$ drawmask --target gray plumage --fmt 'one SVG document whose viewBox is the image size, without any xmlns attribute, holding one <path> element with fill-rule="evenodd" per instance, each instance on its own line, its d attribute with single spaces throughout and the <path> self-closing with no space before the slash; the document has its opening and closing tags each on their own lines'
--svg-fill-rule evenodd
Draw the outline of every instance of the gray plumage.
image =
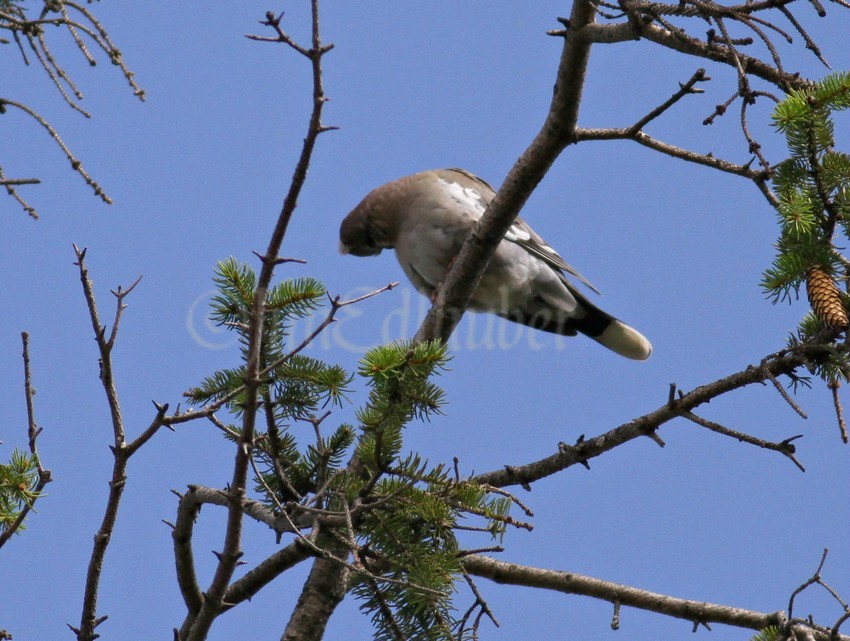
<svg viewBox="0 0 850 641">
<path fill-rule="evenodd" d="M 405 273 L 419 292 L 430 296 L 443 280 L 451 262 L 457 255 L 467 235 L 495 195 L 493 188 L 483 180 L 462 169 L 443 169 L 422 172 L 393 181 L 371 191 L 342 222 L 340 230 L 340 253 L 361 256 L 377 255 L 384 249 L 393 248 Z M 473 311 L 494 313 L 504 318 L 546 331 L 571 336 L 581 332 L 617 353 L 629 358 L 641 360 L 648 358 L 652 350 L 651 344 L 642 334 L 595 306 L 570 283 L 565 274 L 570 274 L 596 291 L 594 287 L 566 262 L 521 219 L 517 218 L 499 245 L 471 299 L 469 307 Z"/>
</svg>

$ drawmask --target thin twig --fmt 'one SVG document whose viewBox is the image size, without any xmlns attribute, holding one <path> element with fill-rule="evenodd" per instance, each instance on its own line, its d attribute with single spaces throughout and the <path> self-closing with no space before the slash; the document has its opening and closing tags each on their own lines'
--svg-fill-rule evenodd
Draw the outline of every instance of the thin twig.
<svg viewBox="0 0 850 641">
<path fill-rule="evenodd" d="M 777 391 L 791 408 L 804 419 L 808 418 L 807 414 L 799 406 L 790 396 L 777 379 L 769 370 L 765 370 L 766 375 Z"/>
<path fill-rule="evenodd" d="M 628 130 L 633 136 L 643 129 L 647 124 L 661 115 L 685 96 L 687 95 L 704 92 L 703 90 L 696 88 L 696 84 L 700 82 L 706 82 L 711 79 L 706 75 L 705 69 L 699 68 L 684 84 L 680 83 L 680 89 L 671 96 L 670 98 L 659 105 L 633 124 Z"/>
<path fill-rule="evenodd" d="M 334 322 L 336 314 L 340 308 L 365 300 L 396 287 L 399 283 L 395 281 L 368 293 L 353 299 L 341 301 L 339 296 L 329 297 L 331 308 L 321 323 L 300 343 L 284 355 L 273 361 L 259 372 L 259 379 L 263 378 L 309 346 L 321 332 Z M 210 416 L 232 401 L 246 390 L 247 385 L 243 384 L 214 402 L 201 409 L 166 418 L 166 424 L 171 425 Z"/>
<path fill-rule="evenodd" d="M 761 448 L 779 452 L 790 459 L 801 471 L 805 472 L 804 466 L 798 461 L 794 455 L 796 449 L 792 442 L 797 439 L 802 437 L 802 435 L 796 435 L 777 443 L 769 442 L 739 431 L 733 430 L 717 423 L 700 417 L 690 411 L 680 414 L 685 418 L 696 424 L 706 428 L 712 431 Z"/>
<path fill-rule="evenodd" d="M 0 533 L 0 549 L 20 529 L 30 511 L 32 511 L 44 488 L 52 479 L 51 471 L 43 467 L 37 448 L 37 440 L 43 429 L 38 427 L 35 420 L 33 398 L 36 392 L 32 386 L 32 380 L 29 349 L 29 336 L 28 332 L 22 332 L 22 355 L 24 367 L 24 382 L 25 402 L 27 413 L 27 430 L 29 451 L 36 465 L 38 479 L 34 487 L 27 491 L 32 497 L 25 502 L 15 520 Z"/>
<path fill-rule="evenodd" d="M 15 187 L 21 184 L 38 184 L 42 181 L 38 179 L 7 179 L 3 170 L 0 166 L 0 186 L 5 187 L 7 193 L 15 199 L 32 219 L 37 220 L 39 217 L 37 210 L 33 207 L 19 195 Z"/>
<path fill-rule="evenodd" d="M 793 617 L 794 602 L 796 597 L 802 592 L 812 585 L 820 581 L 820 574 L 825 564 L 829 551 L 827 547 L 823 551 L 820 561 L 815 571 L 812 576 L 794 590 L 790 596 L 787 611 L 789 620 Z"/>
<path fill-rule="evenodd" d="M 0 98 L 0 114 L 5 113 L 6 107 L 11 106 L 24 112 L 37 122 L 41 127 L 47 131 L 50 136 L 63 152 L 71 164 L 72 169 L 78 173 L 93 190 L 96 196 L 100 197 L 106 204 L 112 204 L 111 200 L 96 181 L 89 175 L 83 167 L 81 161 L 75 157 L 54 128 L 39 114 L 28 106 L 16 101 Z"/>
<path fill-rule="evenodd" d="M 841 438 L 844 443 L 848 443 L 848 430 L 844 419 L 842 407 L 838 393 L 838 389 L 840 388 L 840 382 L 836 379 L 832 379 L 827 385 L 831 392 L 833 404 L 837 419 L 840 432 Z"/>
<path fill-rule="evenodd" d="M 580 128 L 576 129 L 575 138 L 577 142 L 596 140 L 614 140 L 621 139 L 632 140 L 637 143 L 669 156 L 729 173 L 741 176 L 754 181 L 765 178 L 765 172 L 751 169 L 748 164 L 741 165 L 716 157 L 711 154 L 702 154 L 689 150 L 655 139 L 642 131 L 632 132 L 630 127 L 619 128 L 593 129 Z"/>
</svg>

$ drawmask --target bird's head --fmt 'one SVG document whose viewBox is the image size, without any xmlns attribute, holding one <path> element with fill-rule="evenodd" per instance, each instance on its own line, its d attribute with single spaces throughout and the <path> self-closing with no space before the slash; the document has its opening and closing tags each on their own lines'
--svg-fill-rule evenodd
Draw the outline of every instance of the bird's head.
<svg viewBox="0 0 850 641">
<path fill-rule="evenodd" d="M 340 234 L 339 253 L 344 254 L 350 254 L 356 256 L 372 256 L 380 254 L 384 247 L 378 244 L 377 240 L 373 235 L 371 217 L 368 211 L 363 211 L 362 203 L 357 207 L 342 222 L 340 228 Z"/>
<path fill-rule="evenodd" d="M 398 190 L 393 182 L 371 191 L 345 218 L 340 225 L 340 253 L 358 256 L 374 256 L 380 254 L 384 249 L 393 248 L 398 231 L 398 209 L 403 206 L 397 197 Z"/>
</svg>

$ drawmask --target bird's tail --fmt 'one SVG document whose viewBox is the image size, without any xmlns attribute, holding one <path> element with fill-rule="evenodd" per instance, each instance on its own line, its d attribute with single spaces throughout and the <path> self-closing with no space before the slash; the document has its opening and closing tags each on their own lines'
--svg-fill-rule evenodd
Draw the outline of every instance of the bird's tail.
<svg viewBox="0 0 850 641">
<path fill-rule="evenodd" d="M 600 309 L 578 292 L 571 290 L 578 303 L 578 308 L 575 313 L 582 315 L 569 319 L 573 328 L 618 354 L 634 360 L 645 360 L 652 354 L 652 346 L 648 339 L 635 329 Z"/>
<path fill-rule="evenodd" d="M 634 360 L 645 360 L 652 354 L 652 345 L 640 332 L 600 309 L 571 287 L 570 289 L 577 302 L 576 308 L 568 315 L 553 316 L 551 306 L 543 305 L 533 314 L 499 314 L 504 317 L 540 330 L 568 336 L 573 336 L 580 332 L 618 354 Z"/>
<path fill-rule="evenodd" d="M 609 349 L 627 358 L 638 360 L 645 360 L 652 354 L 652 345 L 641 333 L 616 318 L 613 318 L 607 326 L 600 334 L 596 335 L 586 332 L 582 332 Z"/>
</svg>

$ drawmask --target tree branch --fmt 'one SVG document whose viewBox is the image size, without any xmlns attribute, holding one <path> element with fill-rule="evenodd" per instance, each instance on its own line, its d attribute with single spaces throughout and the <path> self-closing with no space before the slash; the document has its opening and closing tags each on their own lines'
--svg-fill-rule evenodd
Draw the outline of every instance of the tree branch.
<svg viewBox="0 0 850 641">
<path fill-rule="evenodd" d="M 37 448 L 37 439 L 43 429 L 35 423 L 33 398 L 35 393 L 32 384 L 29 349 L 29 336 L 28 332 L 22 332 L 22 355 L 24 367 L 24 380 L 25 402 L 27 411 L 28 437 L 29 450 L 36 465 L 38 480 L 33 488 L 27 491 L 33 497 L 24 504 L 21 511 L 13 522 L 0 533 L 0 549 L 20 529 L 30 511 L 32 511 L 44 488 L 52 479 L 51 471 L 43 467 Z"/>
<path fill-rule="evenodd" d="M 803 87 L 809 83 L 798 74 L 787 73 L 755 57 L 744 54 L 727 46 L 723 46 L 714 42 L 709 43 L 689 35 L 682 30 L 665 28 L 653 23 L 649 15 L 632 21 L 613 24 L 589 24 L 582 29 L 581 37 L 591 43 L 613 43 L 645 39 L 678 52 L 722 63 L 735 67 L 739 64 L 747 73 L 763 79 L 785 90 Z M 641 8 L 648 5 L 644 3 L 635 3 L 634 8 Z"/>
<path fill-rule="evenodd" d="M 114 377 L 111 355 L 117 336 L 118 327 L 125 306 L 123 300 L 139 282 L 139 279 L 128 289 L 119 288 L 112 292 L 117 299 L 112 331 L 107 339 L 106 328 L 101 323 L 92 283 L 84 261 L 86 252 L 73 245 L 81 282 L 100 356 L 100 378 L 110 411 L 114 443 L 110 446 L 113 456 L 113 468 L 109 486 L 109 493 L 102 522 L 94 538 L 94 544 L 87 571 L 80 628 L 69 626 L 80 641 L 94 641 L 99 635 L 94 631 L 107 617 L 97 617 L 98 590 L 105 556 L 115 525 L 120 504 L 127 479 L 126 471 L 130 457 L 146 442 L 150 439 L 163 424 L 167 406 L 159 407 L 153 423 L 130 445 L 126 441 L 124 424 Z"/>
<path fill-rule="evenodd" d="M 310 573 L 304 584 L 295 608 L 280 641 L 321 641 L 328 622 L 335 609 L 345 596 L 347 589 L 350 570 L 346 566 L 333 559 L 319 557 L 314 562 Z M 349 553 L 349 548 L 347 543 L 338 539 L 329 531 L 320 531 L 315 544 L 334 557 L 345 558 Z"/>
<path fill-rule="evenodd" d="M 572 446 L 561 443 L 558 453 L 535 462 L 519 466 L 507 466 L 503 469 L 481 474 L 471 479 L 476 482 L 500 487 L 519 484 L 524 486 L 579 463 L 587 466 L 587 461 L 638 437 L 647 436 L 672 419 L 686 415 L 697 407 L 731 391 L 778 376 L 792 373 L 799 367 L 828 354 L 833 347 L 823 344 L 809 344 L 787 349 L 765 358 L 759 365 L 751 365 L 742 370 L 708 384 L 702 385 L 675 399 L 672 395 L 666 404 L 649 413 L 636 418 L 596 437 L 586 440 L 582 437 Z M 786 450 L 793 455 L 793 444 L 774 447 L 787 456 Z"/>
<path fill-rule="evenodd" d="M 740 608 L 678 598 L 573 573 L 543 569 L 495 560 L 489 557 L 474 555 L 463 559 L 464 568 L 470 574 L 490 579 L 498 583 L 547 589 L 564 593 L 582 595 L 690 621 L 696 624 L 719 623 L 736 627 L 757 630 L 770 626 L 786 627 L 788 620 L 784 611 L 765 613 Z M 821 627 L 802 621 L 796 620 L 791 622 L 793 628 L 804 629 L 819 641 L 850 641 L 850 637 L 843 635 L 832 636 L 822 631 Z"/>
<path fill-rule="evenodd" d="M 260 404 L 258 395 L 261 384 L 262 358 L 262 333 L 264 324 L 266 299 L 275 269 L 279 262 L 279 253 L 290 220 L 297 206 L 297 201 L 303 187 L 314 148 L 319 135 L 329 129 L 322 124 L 322 110 L 327 99 L 324 93 L 322 79 L 322 57 L 333 47 L 321 43 L 319 24 L 318 0 L 311 0 L 312 22 L 311 47 L 300 52 L 309 59 L 312 67 L 313 86 L 312 91 L 313 105 L 306 134 L 294 173 L 266 251 L 261 257 L 262 265 L 255 290 L 249 320 L 242 430 L 237 444 L 232 478 L 228 493 L 229 505 L 224 545 L 211 583 L 195 616 L 185 622 L 179 638 L 184 641 L 201 641 L 205 639 L 215 618 L 228 607 L 224 597 L 241 555 L 241 539 L 243 520 L 243 504 L 246 494 L 248 473 L 255 432 L 256 416 Z M 280 27 L 280 19 L 268 12 L 264 24 L 274 29 L 280 42 L 291 46 Z"/>
<path fill-rule="evenodd" d="M 555 84 L 554 96 L 544 124 L 529 146 L 512 167 L 487 210 L 469 234 L 436 295 L 435 301 L 415 337 L 416 341 L 439 339 L 447 340 L 460 320 L 475 288 L 500 242 L 533 191 L 564 148 L 574 141 L 579 105 L 583 89 L 590 49 L 590 41 L 583 36 L 584 29 L 594 21 L 596 13 L 595 5 L 589 0 L 575 0 L 565 36 L 565 40 Z"/>
</svg>

